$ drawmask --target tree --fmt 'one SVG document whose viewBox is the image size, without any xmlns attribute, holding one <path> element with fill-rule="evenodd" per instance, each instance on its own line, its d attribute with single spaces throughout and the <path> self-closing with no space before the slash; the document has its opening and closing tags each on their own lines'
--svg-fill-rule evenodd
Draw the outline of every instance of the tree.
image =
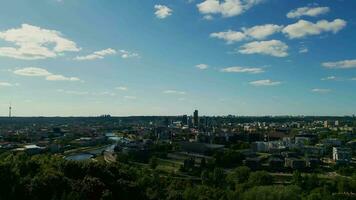
<svg viewBox="0 0 356 200">
<path fill-rule="evenodd" d="M 256 186 L 271 185 L 273 182 L 273 178 L 268 172 L 262 171 L 258 171 L 256 172 L 252 172 L 249 177 L 248 182 L 249 186 Z"/>
<path fill-rule="evenodd" d="M 150 158 L 152 159 L 149 160 L 149 165 L 151 169 L 156 169 L 156 168 L 158 165 L 158 161 L 157 157 L 154 156 Z"/>
<path fill-rule="evenodd" d="M 229 184 L 234 184 L 232 185 L 238 184 L 245 183 L 248 179 L 250 175 L 251 169 L 245 166 L 235 168 L 227 177 L 227 182 L 228 180 Z"/>
<path fill-rule="evenodd" d="M 243 200 L 262 200 L 260 199 L 267 200 L 301 200 L 301 190 L 299 187 L 295 186 L 256 186 L 246 191 L 243 195 Z"/>
<path fill-rule="evenodd" d="M 302 186 L 303 182 L 303 177 L 302 177 L 300 172 L 299 171 L 295 171 L 293 172 L 292 183 L 300 187 Z"/>
</svg>

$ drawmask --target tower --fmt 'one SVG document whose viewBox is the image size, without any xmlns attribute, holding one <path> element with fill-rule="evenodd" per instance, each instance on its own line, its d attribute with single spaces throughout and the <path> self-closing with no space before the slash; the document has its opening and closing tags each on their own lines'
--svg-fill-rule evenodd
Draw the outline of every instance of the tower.
<svg viewBox="0 0 356 200">
<path fill-rule="evenodd" d="M 198 110 L 195 110 L 193 116 L 193 124 L 195 127 L 199 127 L 199 121 Z"/>
<path fill-rule="evenodd" d="M 10 102 L 9 109 L 9 118 L 13 117 L 12 116 L 12 107 Z"/>
</svg>

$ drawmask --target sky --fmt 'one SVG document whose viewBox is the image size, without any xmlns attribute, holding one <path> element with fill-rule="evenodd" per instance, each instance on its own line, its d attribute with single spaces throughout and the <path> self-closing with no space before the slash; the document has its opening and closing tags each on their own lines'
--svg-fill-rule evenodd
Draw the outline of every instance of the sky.
<svg viewBox="0 0 356 200">
<path fill-rule="evenodd" d="M 96 116 L 104 114 L 115 116 L 154 115 L 174 115 L 191 114 L 195 108 L 202 115 L 242 115 L 246 116 L 279 115 L 351 115 L 356 113 L 356 15 L 354 11 L 356 1 L 350 0 L 204 0 L 2 0 L 0 8 L 0 116 L 7 116 L 10 103 L 15 116 Z"/>
</svg>

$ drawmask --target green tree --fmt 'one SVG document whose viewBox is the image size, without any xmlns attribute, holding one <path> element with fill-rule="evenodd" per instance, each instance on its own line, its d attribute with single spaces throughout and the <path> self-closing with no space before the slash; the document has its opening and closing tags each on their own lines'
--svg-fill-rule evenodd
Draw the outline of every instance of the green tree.
<svg viewBox="0 0 356 200">
<path fill-rule="evenodd" d="M 149 160 L 149 165 L 151 169 L 156 169 L 156 168 L 158 165 L 158 161 L 157 157 L 154 156 L 150 158 L 152 159 Z"/>
<path fill-rule="evenodd" d="M 271 185 L 273 182 L 273 178 L 268 172 L 264 171 L 259 171 L 255 172 L 252 172 L 249 177 L 248 181 L 248 185 L 251 186 L 256 186 Z"/>
</svg>

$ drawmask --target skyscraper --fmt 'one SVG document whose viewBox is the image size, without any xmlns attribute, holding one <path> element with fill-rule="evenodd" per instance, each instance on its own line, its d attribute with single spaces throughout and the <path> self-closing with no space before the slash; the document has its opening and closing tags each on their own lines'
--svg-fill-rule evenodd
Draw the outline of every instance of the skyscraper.
<svg viewBox="0 0 356 200">
<path fill-rule="evenodd" d="M 182 124 L 184 125 L 188 125 L 188 116 L 187 115 L 183 115 L 182 118 Z"/>
<path fill-rule="evenodd" d="M 199 125 L 199 121 L 198 110 L 195 110 L 194 112 L 193 119 L 193 123 L 194 127 L 198 127 Z"/>
</svg>

